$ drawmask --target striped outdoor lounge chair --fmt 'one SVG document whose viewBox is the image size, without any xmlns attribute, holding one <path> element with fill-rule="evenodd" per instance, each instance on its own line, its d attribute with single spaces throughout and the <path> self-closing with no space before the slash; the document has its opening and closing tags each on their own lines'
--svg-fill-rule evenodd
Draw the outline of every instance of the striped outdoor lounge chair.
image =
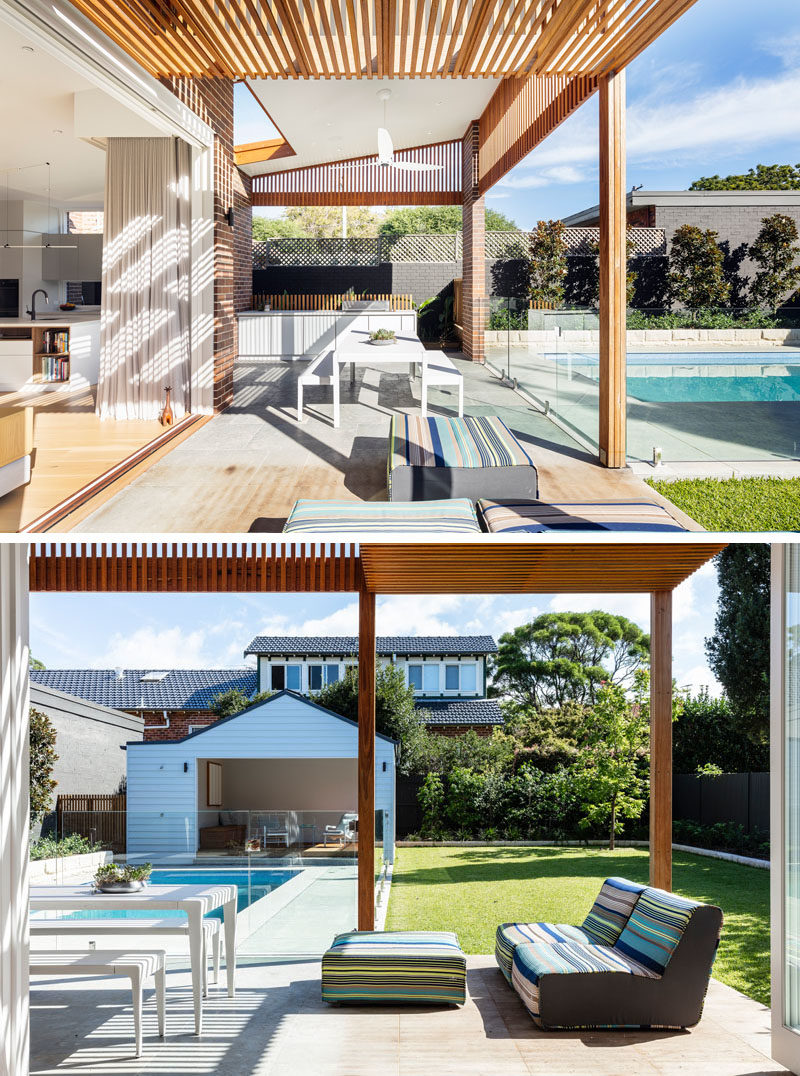
<svg viewBox="0 0 800 1076">
<path fill-rule="evenodd" d="M 590 502 L 558 502 L 552 503 L 530 499 L 483 499 L 478 501 L 478 518 L 484 530 L 493 533 L 536 533 L 566 530 L 673 532 L 686 530 L 662 506 L 646 501 Z"/>
<path fill-rule="evenodd" d="M 535 923 L 505 923 L 499 925 L 496 932 L 495 955 L 496 961 L 507 981 L 511 983 L 514 952 L 518 945 L 540 942 L 568 942 L 572 941 L 594 944 L 613 945 L 622 931 L 639 897 L 646 887 L 621 878 L 611 877 L 605 880 L 591 909 L 581 926 L 541 922 Z"/>
<path fill-rule="evenodd" d="M 386 932 L 357 931 L 338 935 L 322 959 L 322 1000 L 329 1003 L 367 1004 L 462 1005 L 466 997 L 466 959 L 455 934 L 448 932 L 414 932 L 408 931 Z"/>
<path fill-rule="evenodd" d="M 284 533 L 304 532 L 309 533 L 326 533 L 352 531 L 362 534 L 380 532 L 449 533 L 479 533 L 480 529 L 473 504 L 469 499 L 462 498 L 421 502 L 365 502 L 334 500 L 299 500 L 295 502 L 284 527 Z"/>
<path fill-rule="evenodd" d="M 648 886 L 641 893 L 613 944 L 573 940 L 537 941 L 515 946 L 510 981 L 535 1023 L 545 1030 L 642 1028 L 681 1029 L 694 1026 L 699 1022 L 722 927 L 722 911 L 717 907 L 690 901 Z M 611 935 L 615 934 L 617 922 L 612 923 Z"/>
<path fill-rule="evenodd" d="M 390 428 L 387 478 L 388 494 L 391 501 L 422 501 L 444 497 L 467 497 L 474 501 L 489 496 L 520 498 L 536 498 L 538 489 L 537 471 L 532 458 L 516 437 L 497 416 L 463 417 L 395 415 Z"/>
</svg>

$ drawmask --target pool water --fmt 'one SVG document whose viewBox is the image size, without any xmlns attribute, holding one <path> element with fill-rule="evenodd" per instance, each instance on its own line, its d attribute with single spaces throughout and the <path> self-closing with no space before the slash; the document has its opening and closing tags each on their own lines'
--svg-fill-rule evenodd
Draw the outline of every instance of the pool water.
<svg viewBox="0 0 800 1076">
<path fill-rule="evenodd" d="M 154 869 L 150 878 L 151 885 L 193 884 L 198 885 L 237 885 L 237 911 L 242 911 L 302 872 L 298 869 L 276 869 L 272 868 L 254 869 L 199 869 L 185 868 L 172 870 L 164 869 Z M 185 913 L 178 910 L 125 910 L 103 909 L 99 910 L 83 910 L 71 913 L 67 918 L 92 919 L 147 919 L 177 916 L 185 918 Z M 208 914 L 222 920 L 224 911 L 220 908 Z"/>
<path fill-rule="evenodd" d="M 627 394 L 643 402 L 742 402 L 800 402 L 800 354 L 775 353 L 766 351 L 718 352 L 627 352 Z M 553 352 L 546 355 L 561 370 L 565 368 L 568 376 L 579 375 L 596 382 L 599 374 L 599 356 L 591 352 Z"/>
</svg>

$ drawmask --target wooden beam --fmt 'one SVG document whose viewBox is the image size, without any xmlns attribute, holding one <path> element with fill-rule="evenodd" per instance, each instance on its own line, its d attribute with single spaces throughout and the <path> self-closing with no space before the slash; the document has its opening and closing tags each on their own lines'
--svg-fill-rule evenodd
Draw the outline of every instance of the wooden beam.
<svg viewBox="0 0 800 1076">
<path fill-rule="evenodd" d="M 375 697 L 376 651 L 375 594 L 362 589 L 359 594 L 358 706 L 358 930 L 374 930 L 375 872 Z"/>
<path fill-rule="evenodd" d="M 462 286 L 461 296 L 463 331 L 462 345 L 464 352 L 474 362 L 485 363 L 485 326 L 488 303 L 486 295 L 485 266 L 485 201 L 478 188 L 479 160 L 479 125 L 476 121 L 468 126 L 463 139 L 462 150 L 462 176 L 463 190 L 462 213 Z"/>
<path fill-rule="evenodd" d="M 672 591 L 658 591 L 651 594 L 650 749 L 650 885 L 669 891 L 672 885 L 672 697 L 673 685 L 672 662 Z"/>
<path fill-rule="evenodd" d="M 627 263 L 625 152 L 625 75 L 624 71 L 601 76 L 599 86 L 599 170 L 600 174 L 599 221 L 600 239 L 599 262 L 599 452 L 600 462 L 610 468 L 623 468 L 626 463 L 626 282 Z"/>
</svg>

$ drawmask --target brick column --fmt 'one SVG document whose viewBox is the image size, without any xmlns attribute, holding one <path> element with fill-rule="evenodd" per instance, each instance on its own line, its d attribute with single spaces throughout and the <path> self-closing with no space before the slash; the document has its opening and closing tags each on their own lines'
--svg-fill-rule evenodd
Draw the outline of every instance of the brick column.
<svg viewBox="0 0 800 1076">
<path fill-rule="evenodd" d="M 485 262 L 485 206 L 483 197 L 478 195 L 479 124 L 474 120 L 467 129 L 462 140 L 462 184 L 463 192 L 462 209 L 463 233 L 462 309 L 464 353 L 474 361 L 483 363 L 485 359 L 485 325 L 487 313 Z"/>
<path fill-rule="evenodd" d="M 233 80 L 222 78 L 171 78 L 162 81 L 183 103 L 203 119 L 215 132 L 214 149 L 214 409 L 219 412 L 233 401 L 233 367 L 237 352 L 237 325 L 235 312 L 250 307 L 252 292 L 252 256 L 250 252 L 252 211 L 250 203 L 250 180 L 234 165 L 233 146 Z M 234 208 L 234 228 L 229 225 L 226 215 L 229 208 Z"/>
</svg>

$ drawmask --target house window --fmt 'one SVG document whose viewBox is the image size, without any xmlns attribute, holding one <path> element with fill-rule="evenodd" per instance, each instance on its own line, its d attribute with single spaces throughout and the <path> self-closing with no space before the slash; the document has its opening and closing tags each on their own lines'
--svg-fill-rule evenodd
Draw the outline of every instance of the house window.
<svg viewBox="0 0 800 1076">
<path fill-rule="evenodd" d="M 439 664 L 423 664 L 423 689 L 426 694 L 434 693 L 438 693 L 439 689 Z"/>
<path fill-rule="evenodd" d="M 477 692 L 477 664 L 464 664 L 460 666 L 460 690 L 463 692 Z"/>
<path fill-rule="evenodd" d="M 281 665 L 273 665 L 271 668 L 271 686 L 273 691 L 285 690 L 285 667 Z"/>
<path fill-rule="evenodd" d="M 271 687 L 273 691 L 278 691 L 286 689 L 300 692 L 301 688 L 301 666 L 298 664 L 288 664 L 286 665 L 273 665 L 271 669 Z"/>
<path fill-rule="evenodd" d="M 415 691 L 421 691 L 422 687 L 422 665 L 408 665 L 408 682 L 410 687 Z"/>
<path fill-rule="evenodd" d="M 309 682 L 308 686 L 310 691 L 319 691 L 323 687 L 336 682 L 340 679 L 339 670 L 340 668 L 338 664 L 324 664 L 326 665 L 315 664 L 308 667 Z"/>
<path fill-rule="evenodd" d="M 459 691 L 459 665 L 445 665 L 445 689 L 449 691 Z"/>
<path fill-rule="evenodd" d="M 290 690 L 297 691 L 301 691 L 301 666 L 298 664 L 286 665 L 286 687 Z"/>
</svg>

